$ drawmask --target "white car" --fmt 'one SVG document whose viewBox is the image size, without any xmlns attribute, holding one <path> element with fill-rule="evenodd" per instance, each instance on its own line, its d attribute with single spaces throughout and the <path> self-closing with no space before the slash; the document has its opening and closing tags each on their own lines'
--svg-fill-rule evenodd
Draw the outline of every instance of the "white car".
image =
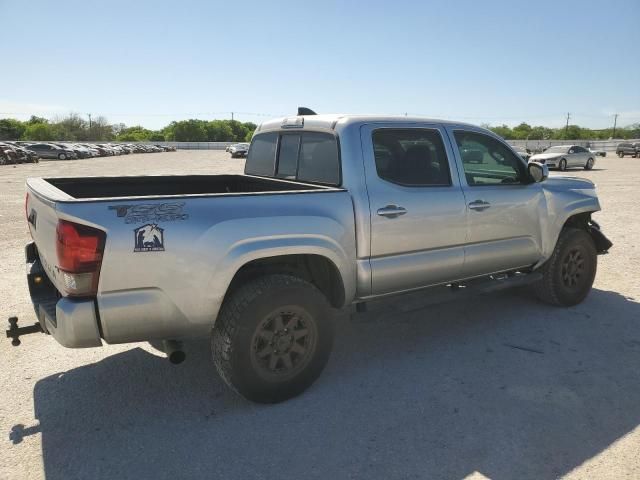
<svg viewBox="0 0 640 480">
<path fill-rule="evenodd" d="M 596 155 L 590 151 L 582 147 L 575 145 L 567 145 L 563 146 L 554 146 L 550 147 L 542 153 L 534 155 L 529 158 L 529 162 L 535 162 L 545 164 L 550 168 L 556 168 L 563 171 L 571 167 L 579 167 L 587 170 L 591 170 L 595 163 L 595 159 Z"/>
<path fill-rule="evenodd" d="M 249 144 L 247 143 L 239 143 L 229 147 L 229 152 L 231 153 L 231 157 L 233 158 L 242 157 L 246 157 L 247 154 L 249 149 Z"/>
</svg>

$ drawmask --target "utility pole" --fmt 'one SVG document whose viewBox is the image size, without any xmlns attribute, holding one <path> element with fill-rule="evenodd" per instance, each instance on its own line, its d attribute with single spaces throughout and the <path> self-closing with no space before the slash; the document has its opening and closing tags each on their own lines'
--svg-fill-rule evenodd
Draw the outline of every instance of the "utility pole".
<svg viewBox="0 0 640 480">
<path fill-rule="evenodd" d="M 91 121 L 92 114 L 90 113 L 86 114 L 88 115 L 89 121 L 89 129 L 91 129 L 92 125 L 92 119 Z"/>
<path fill-rule="evenodd" d="M 234 113 L 232 110 L 231 115 L 231 119 L 233 122 L 234 118 Z"/>
<path fill-rule="evenodd" d="M 570 113 L 567 113 L 567 116 L 565 130 L 565 140 L 568 133 L 568 128 L 570 117 Z"/>
<path fill-rule="evenodd" d="M 619 115 L 620 114 L 616 114 L 618 113 L 614 114 L 614 124 L 613 129 L 612 138 L 615 138 L 616 129 L 617 123 L 617 119 Z"/>
</svg>

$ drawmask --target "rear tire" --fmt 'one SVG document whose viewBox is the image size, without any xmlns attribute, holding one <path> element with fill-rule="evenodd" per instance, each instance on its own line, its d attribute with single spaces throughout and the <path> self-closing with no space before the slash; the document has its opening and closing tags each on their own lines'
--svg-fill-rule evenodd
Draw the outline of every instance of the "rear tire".
<svg viewBox="0 0 640 480">
<path fill-rule="evenodd" d="M 581 303 L 586 297 L 590 291 L 597 271 L 597 252 L 592 238 L 585 230 L 574 228 L 565 228 L 561 233 L 551 257 L 540 270 L 544 277 L 534 286 L 537 296 L 543 301 L 556 306 L 571 306 Z"/>
<path fill-rule="evenodd" d="M 566 171 L 567 167 L 567 165 L 566 158 L 565 160 L 564 158 L 560 160 L 558 167 L 560 171 Z"/>
<path fill-rule="evenodd" d="M 259 403 L 277 403 L 299 395 L 318 378 L 327 362 L 332 348 L 334 331 L 330 305 L 323 294 L 312 284 L 300 278 L 285 274 L 272 274 L 253 280 L 239 288 L 225 300 L 213 330 L 212 339 L 213 359 L 219 374 L 228 386 L 247 399 Z"/>
</svg>

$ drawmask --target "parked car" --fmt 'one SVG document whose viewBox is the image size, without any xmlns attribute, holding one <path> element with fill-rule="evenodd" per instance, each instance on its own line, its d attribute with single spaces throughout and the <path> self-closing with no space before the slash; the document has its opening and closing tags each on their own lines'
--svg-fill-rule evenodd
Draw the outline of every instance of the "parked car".
<svg viewBox="0 0 640 480">
<path fill-rule="evenodd" d="M 19 159 L 18 155 L 14 149 L 8 144 L 4 143 L 0 143 L 0 165 L 14 164 L 19 163 Z"/>
<path fill-rule="evenodd" d="M 247 155 L 249 148 L 249 144 L 247 143 L 239 143 L 232 145 L 229 149 L 229 153 L 231 153 L 231 157 L 233 158 L 244 157 Z"/>
<path fill-rule="evenodd" d="M 531 153 L 526 149 L 522 147 L 516 146 L 512 148 L 526 161 L 528 161 L 531 155 Z"/>
<path fill-rule="evenodd" d="M 604 150 L 600 150 L 592 148 L 588 148 L 589 151 L 593 154 L 597 156 L 606 157 L 606 151 Z"/>
<path fill-rule="evenodd" d="M 579 167 L 587 170 L 591 170 L 595 163 L 595 155 L 584 147 L 573 145 L 566 145 L 564 146 L 551 146 L 540 154 L 533 155 L 529 158 L 529 162 L 535 162 L 545 164 L 550 168 L 556 168 L 562 171 L 572 167 Z"/>
<path fill-rule="evenodd" d="M 58 159 L 60 160 L 73 159 L 77 158 L 75 153 L 72 149 L 65 147 L 47 143 L 37 143 L 31 144 L 28 148 L 36 152 L 41 158 L 46 159 Z"/>
<path fill-rule="evenodd" d="M 621 158 L 627 155 L 634 157 L 634 158 L 640 156 L 640 143 L 623 142 L 618 145 L 616 149 L 616 154 Z"/>
<path fill-rule="evenodd" d="M 14 142 L 5 142 L 12 147 L 14 151 L 18 152 L 22 157 L 24 163 L 39 163 L 39 156 L 36 152 Z"/>
<path fill-rule="evenodd" d="M 253 136 L 243 175 L 206 175 L 27 179 L 27 223 L 33 242 L 26 246 L 28 285 L 42 329 L 66 347 L 95 347 L 107 344 L 146 341 L 161 342 L 171 362 L 184 360 L 178 339 L 210 336 L 215 366 L 226 383 L 250 400 L 277 403 L 302 393 L 319 376 L 329 357 L 334 334 L 332 310 L 411 290 L 450 284 L 488 290 L 529 284 L 545 302 L 567 307 L 584 301 L 596 275 L 597 255 L 612 247 L 590 215 L 601 210 L 594 184 L 586 179 L 563 177 L 547 179 L 548 166 L 524 161 L 506 142 L 488 130 L 462 123 L 403 117 L 307 115 L 264 122 Z M 461 150 L 481 152 L 482 162 L 464 163 Z"/>
<path fill-rule="evenodd" d="M 91 158 L 92 156 L 91 152 L 85 147 L 77 144 L 67 143 L 65 144 L 53 144 L 63 148 L 67 148 L 71 150 L 76 154 L 76 158 L 80 159 Z"/>
</svg>

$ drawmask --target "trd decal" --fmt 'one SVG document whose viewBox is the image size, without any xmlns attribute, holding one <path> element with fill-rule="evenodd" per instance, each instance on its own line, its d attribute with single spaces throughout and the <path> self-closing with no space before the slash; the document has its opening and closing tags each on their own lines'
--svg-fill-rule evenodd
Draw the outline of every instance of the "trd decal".
<svg viewBox="0 0 640 480">
<path fill-rule="evenodd" d="M 109 210 L 115 210 L 118 217 L 125 219 L 125 223 L 130 224 L 134 223 L 155 222 L 164 222 L 181 220 L 185 220 L 189 218 L 188 214 L 183 213 L 183 208 L 186 203 L 162 203 L 160 204 L 124 205 L 108 206 Z"/>
</svg>

